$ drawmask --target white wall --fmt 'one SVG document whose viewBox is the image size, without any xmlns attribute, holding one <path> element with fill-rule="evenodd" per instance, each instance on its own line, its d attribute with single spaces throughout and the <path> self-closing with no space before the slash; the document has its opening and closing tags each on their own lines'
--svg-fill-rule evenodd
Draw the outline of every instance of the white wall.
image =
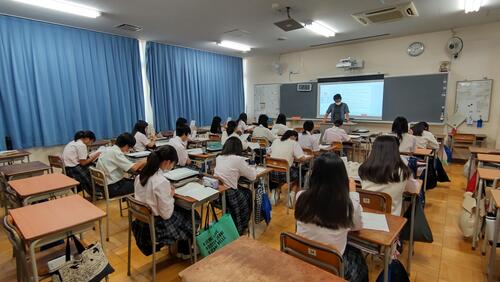
<svg viewBox="0 0 500 282">
<path fill-rule="evenodd" d="M 256 56 L 245 59 L 245 85 L 247 101 L 246 112 L 253 116 L 253 84 L 300 82 L 314 80 L 318 78 L 352 74 L 375 73 L 384 73 L 388 75 L 419 74 L 434 73 L 438 72 L 440 62 L 450 60 L 444 48 L 447 41 L 452 35 L 451 31 L 435 32 L 366 42 L 283 54 L 279 56 Z M 494 79 L 489 121 L 484 123 L 483 128 L 468 127 L 464 125 L 459 128 L 460 132 L 486 133 L 488 146 L 495 146 L 495 141 L 499 140 L 496 146 L 500 148 L 500 132 L 498 124 L 500 120 L 500 69 L 498 62 L 500 58 L 500 21 L 489 24 L 455 29 L 456 34 L 464 40 L 464 49 L 460 57 L 452 62 L 446 104 L 449 116 L 454 112 L 456 81 L 479 79 L 486 77 Z M 362 71 L 348 72 L 335 68 L 335 64 L 341 59 L 349 56 L 365 60 L 365 67 Z M 424 53 L 418 57 L 409 57 L 406 52 L 408 45 L 416 40 L 424 43 L 426 48 Z M 271 65 L 275 61 L 279 61 L 286 66 L 281 76 L 274 72 Z M 389 128 L 388 124 L 365 124 L 361 126 L 376 130 Z M 444 127 L 434 126 L 433 131 L 443 131 Z M 290 80 L 288 75 L 289 71 L 300 72 L 296 75 L 292 75 Z"/>
</svg>

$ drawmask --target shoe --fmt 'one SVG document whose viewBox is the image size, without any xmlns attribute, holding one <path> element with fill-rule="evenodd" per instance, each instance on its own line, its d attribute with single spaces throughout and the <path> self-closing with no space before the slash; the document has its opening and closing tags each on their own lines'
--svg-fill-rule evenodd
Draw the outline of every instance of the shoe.
<svg viewBox="0 0 500 282">
<path fill-rule="evenodd" d="M 182 260 L 187 260 L 191 258 L 192 257 L 188 254 L 177 253 L 176 256 L 178 258 Z"/>
</svg>

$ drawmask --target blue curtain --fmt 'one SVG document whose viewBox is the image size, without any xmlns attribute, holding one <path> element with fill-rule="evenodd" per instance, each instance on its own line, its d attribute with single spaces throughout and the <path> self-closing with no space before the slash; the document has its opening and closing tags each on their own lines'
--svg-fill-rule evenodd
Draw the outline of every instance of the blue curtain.
<svg viewBox="0 0 500 282">
<path fill-rule="evenodd" d="M 224 120 L 228 117 L 236 118 L 244 108 L 243 69 L 241 58 L 223 55 L 202 51 L 151 42 L 147 42 L 147 75 L 149 80 L 151 92 L 151 100 L 156 130 L 174 129 L 176 119 L 181 116 L 191 120 L 196 120 L 197 125 L 209 125 L 214 115 L 218 115 Z"/>
<path fill-rule="evenodd" d="M 144 119 L 144 101 L 142 88 L 140 58 L 138 41 L 134 39 L 7 16 L 0 16 L 0 138 L 0 148 L 4 148 L 4 136 L 11 136 L 15 148 L 23 148 L 61 144 L 68 142 L 77 130 L 86 129 L 94 131 L 98 138 L 107 138 L 115 136 L 125 131 L 131 131 L 133 125 L 139 119 Z"/>
</svg>

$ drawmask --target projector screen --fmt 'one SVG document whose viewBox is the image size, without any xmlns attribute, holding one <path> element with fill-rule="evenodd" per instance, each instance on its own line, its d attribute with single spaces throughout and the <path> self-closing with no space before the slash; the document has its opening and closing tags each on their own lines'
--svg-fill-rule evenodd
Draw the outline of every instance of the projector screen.
<svg viewBox="0 0 500 282">
<path fill-rule="evenodd" d="M 384 87 L 384 82 L 384 79 L 375 80 L 332 82 L 318 83 L 318 99 L 317 116 L 322 117 L 324 116 L 330 104 L 334 103 L 333 96 L 338 93 L 342 95 L 342 102 L 347 104 L 349 108 L 351 118 L 359 119 L 382 120 L 383 97 Z"/>
</svg>

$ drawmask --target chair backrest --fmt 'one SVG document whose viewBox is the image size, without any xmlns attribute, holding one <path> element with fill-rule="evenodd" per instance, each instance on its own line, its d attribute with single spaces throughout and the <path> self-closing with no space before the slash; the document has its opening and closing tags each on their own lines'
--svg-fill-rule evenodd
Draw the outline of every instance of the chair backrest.
<svg viewBox="0 0 500 282">
<path fill-rule="evenodd" d="M 390 195 L 386 193 L 382 192 L 378 192 L 365 190 L 361 189 L 356 189 L 359 194 L 361 207 L 368 208 L 386 213 L 391 213 L 392 209 L 392 199 Z"/>
<path fill-rule="evenodd" d="M 64 163 L 62 159 L 59 155 L 49 155 L 48 158 L 51 171 L 51 173 L 54 173 L 54 168 L 59 168 L 61 169 L 63 174 L 66 174 L 65 167 Z"/>
<path fill-rule="evenodd" d="M 127 203 L 129 208 L 129 215 L 140 221 L 144 222 L 145 223 L 154 225 L 154 216 L 151 208 L 147 204 L 137 200 L 131 195 L 130 195 L 125 199 L 127 199 Z"/>
<path fill-rule="evenodd" d="M 289 169 L 289 165 L 287 160 L 283 159 L 273 158 L 269 157 L 265 157 L 265 166 L 274 170 L 274 171 L 281 172 L 287 172 Z"/>
<path fill-rule="evenodd" d="M 97 169 L 92 167 L 89 167 L 91 178 L 93 184 L 96 184 L 102 187 L 107 187 L 107 184 L 106 177 L 103 171 Z"/>
<path fill-rule="evenodd" d="M 303 148 L 303 152 L 308 155 L 314 155 L 314 151 L 311 149 L 307 148 Z"/>
<path fill-rule="evenodd" d="M 13 246 L 16 250 L 16 254 L 19 254 L 21 250 L 22 246 L 22 242 L 18 232 L 17 228 L 16 228 L 12 218 L 10 215 L 8 215 L 4 217 L 3 222 L 4 229 L 6 230 L 7 236 L 9 240 Z"/>
<path fill-rule="evenodd" d="M 342 256 L 335 247 L 310 240 L 299 235 L 288 232 L 282 232 L 280 238 L 280 247 L 281 251 L 323 269 L 336 275 L 342 277 L 344 277 Z"/>
<path fill-rule="evenodd" d="M 259 144 L 261 148 L 265 148 L 269 146 L 269 142 L 266 138 L 256 137 L 252 137 L 251 140 L 252 143 L 257 143 Z"/>
</svg>

